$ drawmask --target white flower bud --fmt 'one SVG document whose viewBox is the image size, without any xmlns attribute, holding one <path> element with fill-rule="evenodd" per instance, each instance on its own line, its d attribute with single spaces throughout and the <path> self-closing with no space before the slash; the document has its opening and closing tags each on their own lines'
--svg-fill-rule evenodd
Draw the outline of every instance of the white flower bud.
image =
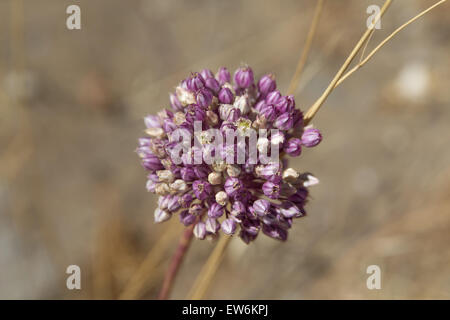
<svg viewBox="0 0 450 320">
<path fill-rule="evenodd" d="M 241 170 L 238 166 L 234 165 L 228 165 L 227 168 L 227 174 L 231 177 L 238 177 L 240 175 L 241 171 Z"/>
<path fill-rule="evenodd" d="M 158 195 L 166 195 L 170 193 L 170 189 L 167 183 L 158 183 L 155 187 L 155 193 Z"/>
<path fill-rule="evenodd" d="M 173 120 L 174 124 L 178 126 L 179 126 L 185 122 L 186 121 L 186 117 L 184 113 L 182 112 L 176 112 L 174 115 Z"/>
<path fill-rule="evenodd" d="M 185 181 L 181 179 L 177 179 L 172 183 L 170 185 L 170 189 L 174 191 L 180 191 L 182 192 L 187 190 L 188 188 L 188 186 Z"/>
<path fill-rule="evenodd" d="M 149 128 L 144 131 L 152 138 L 155 138 L 160 139 L 164 138 L 166 134 L 164 130 L 161 128 Z"/>
<path fill-rule="evenodd" d="M 173 173 L 169 170 L 157 170 L 156 173 L 160 181 L 163 182 L 170 183 L 174 181 L 174 177 Z"/>
<path fill-rule="evenodd" d="M 160 223 L 166 221 L 171 218 L 171 214 L 168 212 L 164 210 L 157 208 L 154 213 L 154 219 L 155 223 Z"/>
<path fill-rule="evenodd" d="M 215 195 L 215 199 L 217 203 L 223 206 L 227 203 L 228 199 L 228 195 L 224 191 L 220 191 Z"/>
<path fill-rule="evenodd" d="M 319 179 L 308 173 L 304 173 L 306 174 L 302 174 L 301 179 L 304 181 L 303 184 L 304 187 L 308 187 L 316 185 L 319 183 Z"/>
<path fill-rule="evenodd" d="M 245 115 L 249 113 L 251 108 L 250 107 L 248 100 L 248 95 L 246 94 L 238 97 L 237 96 L 233 106 L 237 108 L 241 111 L 242 116 L 243 115 Z"/>
<path fill-rule="evenodd" d="M 176 89 L 176 95 L 181 104 L 184 106 L 191 104 L 194 104 L 196 101 L 194 94 L 187 90 L 179 86 Z"/>
<path fill-rule="evenodd" d="M 208 182 L 212 185 L 218 185 L 222 183 L 222 174 L 218 172 L 211 172 L 208 176 Z"/>
<path fill-rule="evenodd" d="M 232 105 L 228 104 L 221 104 L 219 107 L 219 113 L 220 119 L 226 121 L 228 118 L 228 116 L 231 111 L 234 107 Z"/>
</svg>

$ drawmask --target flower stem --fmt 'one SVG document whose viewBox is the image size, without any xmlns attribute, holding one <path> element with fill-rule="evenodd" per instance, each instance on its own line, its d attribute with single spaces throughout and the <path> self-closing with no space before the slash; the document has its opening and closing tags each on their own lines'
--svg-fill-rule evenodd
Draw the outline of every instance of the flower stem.
<svg viewBox="0 0 450 320">
<path fill-rule="evenodd" d="M 188 249 L 192 240 L 194 225 L 191 225 L 186 229 L 181 237 L 177 248 L 173 256 L 169 267 L 166 272 L 161 290 L 158 297 L 159 300 L 167 300 L 169 295 L 179 268 Z"/>
</svg>

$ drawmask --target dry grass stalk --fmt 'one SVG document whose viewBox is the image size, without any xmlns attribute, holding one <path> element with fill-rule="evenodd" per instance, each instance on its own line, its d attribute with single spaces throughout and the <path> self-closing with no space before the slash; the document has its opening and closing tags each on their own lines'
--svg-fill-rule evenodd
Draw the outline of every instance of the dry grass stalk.
<svg viewBox="0 0 450 320">
<path fill-rule="evenodd" d="M 433 9 L 447 1 L 448 0 L 441 0 L 422 12 L 411 19 L 399 27 L 387 37 L 374 49 L 368 54 L 366 58 L 362 59 L 356 66 L 349 71 L 336 83 L 335 88 L 338 86 L 352 74 L 359 69 L 364 65 L 373 57 L 375 53 L 379 50 L 398 33 L 410 24 L 418 19 Z"/>
<path fill-rule="evenodd" d="M 302 73 L 308 57 L 315 34 L 320 17 L 322 11 L 324 0 L 318 0 L 315 11 L 313 19 L 308 33 L 306 42 L 304 47 L 297 65 L 295 73 L 292 79 L 288 89 L 288 94 L 293 94 L 298 86 Z"/>
<path fill-rule="evenodd" d="M 218 268 L 223 258 L 226 249 L 232 237 L 224 235 L 222 235 L 219 241 L 203 267 L 200 272 L 191 290 L 188 295 L 188 299 L 197 300 L 202 299 L 207 291 Z"/>
<path fill-rule="evenodd" d="M 423 11 L 399 27 L 387 37 L 363 59 L 353 68 L 344 74 L 345 71 L 363 44 L 367 43 L 373 33 L 374 28 L 367 30 L 335 77 L 324 93 L 310 108 L 305 115 L 305 124 L 308 124 L 323 104 L 330 93 L 352 74 L 368 62 L 373 56 L 379 50 L 397 34 L 406 27 L 433 9 L 447 1 L 448 0 L 440 0 L 429 8 Z M 379 15 L 374 19 L 373 26 L 379 20 L 391 2 L 388 0 L 384 5 Z M 364 53 L 363 51 L 362 58 Z"/>
<path fill-rule="evenodd" d="M 156 268 L 163 259 L 164 255 L 167 251 L 168 248 L 178 233 L 179 230 L 178 225 L 169 225 L 147 255 L 136 271 L 131 277 L 119 297 L 119 299 L 139 299 L 146 288 L 148 288 L 155 279 L 154 277 Z"/>
<path fill-rule="evenodd" d="M 334 88 L 336 84 L 342 76 L 355 57 L 371 35 L 372 28 L 368 28 L 365 32 L 352 51 L 329 85 L 322 95 L 310 108 L 306 113 L 304 119 L 305 125 L 307 125 L 323 104 L 327 98 Z M 373 21 L 374 26 L 384 14 L 391 4 L 393 0 L 386 0 L 380 12 Z"/>
</svg>

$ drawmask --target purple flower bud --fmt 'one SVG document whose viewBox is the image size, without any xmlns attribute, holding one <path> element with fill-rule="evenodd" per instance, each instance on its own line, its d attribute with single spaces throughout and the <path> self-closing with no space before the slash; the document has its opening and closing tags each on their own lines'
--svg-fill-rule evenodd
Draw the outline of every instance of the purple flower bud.
<svg viewBox="0 0 450 320">
<path fill-rule="evenodd" d="M 169 200 L 167 206 L 168 211 L 173 212 L 180 208 L 181 205 L 179 199 L 180 201 L 180 197 L 176 195 L 174 195 L 169 198 Z"/>
<path fill-rule="evenodd" d="M 261 109 L 259 114 L 264 117 L 267 121 L 272 122 L 274 121 L 276 117 L 276 113 L 274 107 L 271 105 L 266 105 Z"/>
<path fill-rule="evenodd" d="M 155 192 L 157 183 L 151 180 L 148 180 L 146 184 L 146 188 L 148 192 L 156 193 Z"/>
<path fill-rule="evenodd" d="M 156 156 L 149 154 L 151 155 L 147 155 L 142 161 L 142 164 L 145 169 L 152 171 L 156 170 L 160 170 L 164 168 L 160 160 Z"/>
<path fill-rule="evenodd" d="M 302 135 L 301 139 L 302 143 L 305 147 L 313 147 L 317 145 L 321 142 L 322 138 L 322 136 L 319 130 L 309 127 L 311 128 L 306 128 Z"/>
<path fill-rule="evenodd" d="M 168 212 L 164 210 L 157 208 L 154 213 L 154 219 L 155 223 L 158 223 L 166 221 L 171 218 L 171 214 Z"/>
<path fill-rule="evenodd" d="M 277 114 L 282 114 L 290 111 L 289 108 L 289 102 L 287 98 L 288 97 L 282 97 L 274 104 L 276 111 L 279 113 Z"/>
<path fill-rule="evenodd" d="M 195 95 L 196 101 L 198 106 L 205 108 L 209 106 L 211 104 L 213 96 L 209 89 L 203 88 L 202 88 L 197 91 L 196 91 Z"/>
<path fill-rule="evenodd" d="M 289 155 L 295 157 L 299 156 L 301 154 L 302 148 L 301 149 L 302 142 L 300 139 L 296 138 L 292 138 L 288 140 L 284 146 L 284 151 Z"/>
<path fill-rule="evenodd" d="M 241 116 L 241 111 L 237 108 L 231 108 L 229 112 L 226 120 L 230 122 L 234 122 L 240 118 Z"/>
<path fill-rule="evenodd" d="M 204 222 L 198 222 L 195 226 L 193 232 L 195 236 L 196 237 L 200 239 L 204 239 L 206 235 L 206 227 Z"/>
<path fill-rule="evenodd" d="M 284 217 L 289 218 L 295 217 L 302 213 L 301 212 L 299 208 L 296 205 L 289 201 L 286 201 L 282 203 L 280 208 L 279 209 L 280 212 Z"/>
<path fill-rule="evenodd" d="M 214 78 L 207 78 L 205 81 L 205 87 L 209 89 L 215 94 L 217 94 L 218 93 L 220 89 L 220 85 L 218 81 Z"/>
<path fill-rule="evenodd" d="M 214 234 L 220 229 L 220 225 L 216 219 L 210 217 L 205 220 L 206 231 Z"/>
<path fill-rule="evenodd" d="M 221 228 L 224 233 L 229 235 L 234 234 L 234 233 L 236 229 L 236 222 L 232 219 L 226 219 L 222 222 L 221 227 Z"/>
<path fill-rule="evenodd" d="M 213 203 L 210 207 L 208 211 L 208 216 L 212 218 L 217 218 L 221 217 L 224 213 L 224 209 L 223 206 L 222 206 L 217 203 Z"/>
<path fill-rule="evenodd" d="M 195 120 L 196 121 L 204 121 L 206 118 L 206 112 L 205 108 L 201 107 L 198 105 L 189 105 L 186 109 L 186 121 L 191 124 L 193 124 Z"/>
<path fill-rule="evenodd" d="M 191 194 L 187 193 L 183 195 L 180 200 L 180 203 L 183 208 L 188 208 L 191 204 L 193 200 L 193 198 Z"/>
<path fill-rule="evenodd" d="M 207 178 L 210 171 L 206 166 L 195 166 L 193 169 L 195 174 L 198 179 L 202 179 Z"/>
<path fill-rule="evenodd" d="M 170 199 L 170 195 L 166 196 L 160 196 L 158 199 L 158 208 L 160 208 L 162 210 L 166 210 L 168 206 L 168 203 Z"/>
<path fill-rule="evenodd" d="M 295 194 L 290 196 L 288 199 L 290 201 L 301 207 L 302 206 L 304 205 L 308 196 L 308 189 L 304 188 L 305 187 L 300 187 Z"/>
<path fill-rule="evenodd" d="M 219 102 L 223 104 L 231 104 L 234 102 L 234 98 L 235 98 L 232 92 L 229 88 L 224 87 L 219 91 L 218 96 Z"/>
<path fill-rule="evenodd" d="M 258 83 L 258 89 L 262 96 L 264 97 L 269 93 L 275 90 L 276 88 L 276 84 L 275 77 L 271 74 L 267 74 L 267 75 L 262 76 Z"/>
<path fill-rule="evenodd" d="M 145 124 L 147 128 L 161 128 L 162 126 L 160 117 L 155 115 L 147 115 L 144 119 Z"/>
<path fill-rule="evenodd" d="M 244 68 L 239 68 L 235 73 L 234 77 L 234 81 L 237 86 L 241 88 L 248 88 L 252 85 L 254 84 L 254 78 L 252 69 L 249 67 L 242 67 Z"/>
<path fill-rule="evenodd" d="M 212 188 L 210 184 L 208 182 L 200 180 L 195 180 L 192 186 L 192 187 L 197 198 L 197 199 L 202 200 L 204 200 L 208 198 L 212 193 Z"/>
<path fill-rule="evenodd" d="M 152 141 L 152 139 L 148 137 L 143 137 L 145 138 L 140 138 L 138 139 L 139 143 L 139 147 L 150 146 Z"/>
<path fill-rule="evenodd" d="M 256 167 L 255 171 L 257 175 L 266 179 L 270 178 L 276 175 L 280 170 L 280 164 L 278 163 L 270 163 L 266 165 L 260 165 Z"/>
<path fill-rule="evenodd" d="M 203 79 L 214 78 L 214 75 L 211 70 L 210 70 L 206 68 L 204 69 L 200 72 L 200 76 L 201 75 Z"/>
<path fill-rule="evenodd" d="M 231 81 L 231 77 L 230 73 L 227 68 L 223 67 L 221 67 L 218 72 L 216 76 L 217 80 L 218 80 L 220 85 L 222 85 Z"/>
<path fill-rule="evenodd" d="M 190 214 L 198 216 L 199 215 L 204 211 L 204 207 L 201 205 L 197 203 L 190 206 L 189 211 Z"/>
<path fill-rule="evenodd" d="M 241 225 L 244 230 L 250 234 L 257 235 L 259 231 L 260 227 L 260 220 L 256 219 L 246 219 L 242 221 Z"/>
<path fill-rule="evenodd" d="M 262 100 L 258 102 L 254 107 L 255 110 L 259 113 L 260 113 L 262 109 L 268 105 L 265 101 L 266 100 Z"/>
<path fill-rule="evenodd" d="M 178 126 L 174 123 L 172 119 L 165 119 L 163 123 L 163 128 L 166 133 L 170 133 L 175 130 L 178 129 Z"/>
<path fill-rule="evenodd" d="M 205 83 L 203 77 L 198 73 L 194 73 L 187 79 L 186 83 L 187 89 L 194 92 L 204 87 L 205 85 Z"/>
<path fill-rule="evenodd" d="M 280 92 L 276 90 L 277 91 L 273 91 L 267 94 L 265 101 L 268 104 L 275 105 L 282 97 Z"/>
<path fill-rule="evenodd" d="M 268 197 L 272 199 L 278 199 L 279 197 L 280 185 L 277 183 L 271 181 L 267 181 L 263 184 L 262 189 L 264 194 Z"/>
<path fill-rule="evenodd" d="M 196 216 L 189 213 L 188 210 L 184 210 L 179 214 L 179 218 L 181 223 L 186 226 L 192 225 L 196 220 Z"/>
<path fill-rule="evenodd" d="M 181 179 L 185 180 L 186 181 L 192 181 L 196 179 L 196 176 L 193 168 L 186 167 L 182 167 L 180 171 L 181 175 Z"/>
<path fill-rule="evenodd" d="M 265 215 L 269 212 L 270 207 L 270 203 L 268 200 L 262 199 L 258 199 L 260 200 L 256 200 L 253 204 L 254 213 L 260 216 L 264 216 Z"/>
<path fill-rule="evenodd" d="M 293 120 L 292 116 L 288 113 L 284 113 L 277 117 L 277 118 L 274 123 L 274 126 L 279 129 L 282 130 L 288 130 L 292 128 L 293 126 Z"/>
<path fill-rule="evenodd" d="M 241 230 L 239 234 L 239 237 L 247 244 L 248 244 L 256 239 L 257 235 L 251 234 L 244 230 Z"/>
<path fill-rule="evenodd" d="M 181 111 L 183 110 L 183 106 L 179 100 L 178 99 L 176 95 L 172 93 L 170 93 L 170 103 L 172 108 L 177 111 Z"/>
<path fill-rule="evenodd" d="M 238 193 L 242 191 L 243 187 L 242 181 L 237 178 L 231 177 L 229 177 L 226 181 L 224 185 L 225 192 L 231 197 L 235 196 Z"/>
<path fill-rule="evenodd" d="M 272 238 L 277 239 L 282 241 L 286 241 L 288 236 L 287 231 L 279 227 L 271 225 L 268 225 L 264 224 L 263 227 L 263 233 Z"/>
<path fill-rule="evenodd" d="M 246 206 L 240 201 L 234 201 L 232 205 L 231 212 L 231 214 L 236 216 L 242 214 L 244 214 L 246 211 Z"/>
</svg>

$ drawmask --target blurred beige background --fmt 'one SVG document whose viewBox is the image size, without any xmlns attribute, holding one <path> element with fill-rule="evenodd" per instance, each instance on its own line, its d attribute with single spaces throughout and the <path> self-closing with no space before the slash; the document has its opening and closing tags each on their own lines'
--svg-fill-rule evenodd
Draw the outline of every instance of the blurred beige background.
<svg viewBox="0 0 450 320">
<path fill-rule="evenodd" d="M 178 1 L 0 0 L 0 298 L 116 299 L 155 243 L 165 234 L 167 246 L 156 268 L 151 270 L 139 298 L 155 298 L 181 229 L 176 218 L 164 225 L 153 225 L 154 196 L 145 191 L 145 174 L 134 151 L 144 127 L 142 117 L 168 105 L 168 92 L 191 71 L 226 66 L 233 70 L 244 62 L 252 66 L 257 76 L 270 72 L 276 74 L 279 89 L 286 91 L 298 60 L 314 10 L 315 1 L 286 0 Z M 449 88 L 450 72 L 450 3 L 446 3 L 404 30 L 365 66 L 334 91 L 313 122 L 323 132 L 324 140 L 316 149 L 305 150 L 294 166 L 314 173 L 322 182 L 313 189 L 307 217 L 296 221 L 285 244 L 261 236 L 249 247 L 234 238 L 207 297 L 221 299 L 349 299 L 450 298 L 450 92 Z M 304 111 L 323 91 L 364 31 L 369 4 L 383 5 L 381 0 L 327 0 L 308 63 L 296 94 L 296 102 Z M 436 1 L 428 0 L 400 0 L 393 3 L 368 46 L 373 47 L 398 26 Z M 173 289 L 172 298 L 184 298 L 215 243 L 194 241 Z M 70 264 L 82 267 L 82 290 L 67 291 L 65 269 Z M 366 289 L 366 267 L 375 264 L 382 268 L 382 290 Z M 66 6 L 73 4 L 81 6 L 82 30 L 66 29 Z"/>
</svg>

